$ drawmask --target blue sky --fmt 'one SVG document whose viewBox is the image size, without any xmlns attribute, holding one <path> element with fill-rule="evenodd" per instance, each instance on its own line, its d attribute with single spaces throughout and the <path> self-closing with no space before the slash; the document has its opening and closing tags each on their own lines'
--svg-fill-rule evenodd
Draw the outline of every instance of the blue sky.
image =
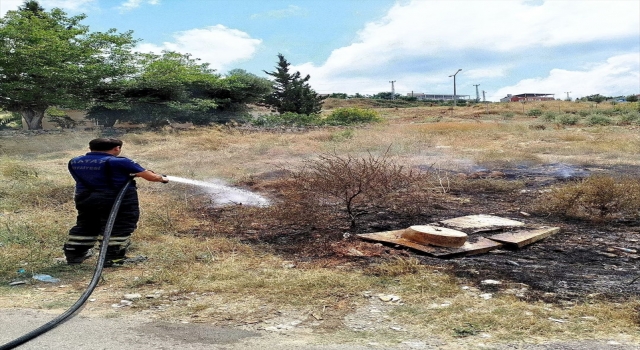
<svg viewBox="0 0 640 350">
<path fill-rule="evenodd" d="M 462 69 L 456 76 L 457 94 L 475 96 L 475 84 L 479 84 L 479 92 L 486 91 L 487 100 L 495 101 L 509 93 L 554 93 L 557 98 L 580 97 L 597 93 L 614 96 L 640 93 L 640 0 L 493 0 L 242 0 L 39 0 L 45 8 L 59 7 L 71 14 L 85 13 L 88 17 L 84 22 L 95 32 L 115 28 L 120 32 L 131 30 L 139 40 L 138 50 L 158 52 L 165 49 L 188 53 L 209 63 L 222 74 L 237 67 L 264 77 L 263 70 L 273 71 L 278 53 L 283 53 L 294 69 L 311 76 L 310 84 L 319 93 L 339 92 L 369 94 L 391 90 L 390 81 L 395 81 L 395 92 L 403 94 L 414 92 L 453 94 L 453 80 L 449 76 Z M 0 15 L 19 6 L 22 0 L 0 0 Z"/>
</svg>

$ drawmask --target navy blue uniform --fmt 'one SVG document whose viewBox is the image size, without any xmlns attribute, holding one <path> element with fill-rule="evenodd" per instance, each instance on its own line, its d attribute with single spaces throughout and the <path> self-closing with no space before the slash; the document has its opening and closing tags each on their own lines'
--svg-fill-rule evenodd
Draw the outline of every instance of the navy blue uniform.
<svg viewBox="0 0 640 350">
<path fill-rule="evenodd" d="M 85 155 L 71 159 L 68 165 L 69 170 L 76 182 L 75 194 L 74 199 L 78 213 L 76 225 L 70 229 L 68 239 L 64 246 L 64 251 L 68 261 L 72 261 L 85 255 L 102 236 L 112 207 L 118 193 L 133 174 L 145 171 L 143 167 L 128 158 L 115 156 L 102 152 L 90 152 Z M 108 244 L 107 261 L 111 261 L 124 258 L 126 250 L 130 243 L 130 236 L 136 228 L 139 217 L 139 205 L 135 182 L 132 182 L 124 196 L 118 212 Z"/>
</svg>

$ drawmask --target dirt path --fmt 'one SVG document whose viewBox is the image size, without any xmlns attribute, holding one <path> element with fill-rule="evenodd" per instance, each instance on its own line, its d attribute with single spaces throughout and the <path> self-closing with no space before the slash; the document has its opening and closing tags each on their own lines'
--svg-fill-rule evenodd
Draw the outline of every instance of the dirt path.
<svg viewBox="0 0 640 350">
<path fill-rule="evenodd" d="M 625 344 L 615 341 L 591 341 L 557 342 L 538 345 L 526 344 L 484 344 L 476 340 L 461 340 L 455 343 L 445 343 L 435 339 L 414 339 L 408 336 L 406 339 L 385 344 L 363 339 L 359 342 L 340 342 L 331 334 L 316 334 L 304 329 L 286 329 L 276 332 L 264 330 L 260 331 L 229 327 L 217 327 L 206 324 L 192 324 L 159 322 L 137 317 L 102 318 L 80 314 L 45 334 L 23 345 L 18 349 L 31 350 L 44 349 L 48 350 L 65 349 L 135 349 L 139 350 L 166 349 L 200 350 L 209 349 L 239 350 L 250 349 L 273 350 L 353 350 L 376 349 L 403 350 L 419 349 L 428 350 L 479 349 L 505 350 L 510 349 L 535 350 L 630 350 L 640 348 L 640 344 Z M 5 309 L 0 312 L 0 323 L 2 327 L 0 334 L 0 344 L 3 344 L 46 323 L 58 314 L 29 309 Z"/>
</svg>

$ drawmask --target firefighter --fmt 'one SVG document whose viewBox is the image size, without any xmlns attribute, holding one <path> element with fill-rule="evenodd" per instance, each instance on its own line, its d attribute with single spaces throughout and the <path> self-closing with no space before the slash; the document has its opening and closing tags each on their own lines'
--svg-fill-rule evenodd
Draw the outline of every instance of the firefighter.
<svg viewBox="0 0 640 350">
<path fill-rule="evenodd" d="M 92 249 L 103 233 L 113 205 L 119 192 L 127 181 L 133 177 L 139 177 L 152 182 L 168 182 L 167 178 L 144 168 L 130 159 L 120 156 L 123 144 L 121 140 L 110 138 L 97 138 L 89 142 L 89 152 L 82 156 L 75 157 L 69 161 L 68 166 L 69 171 L 76 182 L 74 199 L 77 211 L 77 223 L 70 229 L 68 238 L 63 248 L 67 263 L 72 265 L 81 263 L 92 255 Z M 125 193 L 115 220 L 108 244 L 105 267 L 120 265 L 124 262 L 132 233 L 136 229 L 140 211 L 135 181 L 132 181 Z"/>
</svg>

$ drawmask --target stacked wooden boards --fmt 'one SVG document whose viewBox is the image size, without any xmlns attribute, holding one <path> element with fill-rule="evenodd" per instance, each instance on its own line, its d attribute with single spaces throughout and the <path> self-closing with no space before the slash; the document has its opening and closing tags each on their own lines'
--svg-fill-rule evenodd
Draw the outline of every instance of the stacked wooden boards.
<svg viewBox="0 0 640 350">
<path fill-rule="evenodd" d="M 520 248 L 561 231 L 558 227 L 528 227 L 522 222 L 510 219 L 489 215 L 481 214 L 466 216 L 445 220 L 427 225 L 420 225 L 412 226 L 406 229 L 356 235 L 361 239 L 391 244 L 416 250 L 432 256 L 444 258 L 482 254 L 503 246 Z"/>
</svg>

